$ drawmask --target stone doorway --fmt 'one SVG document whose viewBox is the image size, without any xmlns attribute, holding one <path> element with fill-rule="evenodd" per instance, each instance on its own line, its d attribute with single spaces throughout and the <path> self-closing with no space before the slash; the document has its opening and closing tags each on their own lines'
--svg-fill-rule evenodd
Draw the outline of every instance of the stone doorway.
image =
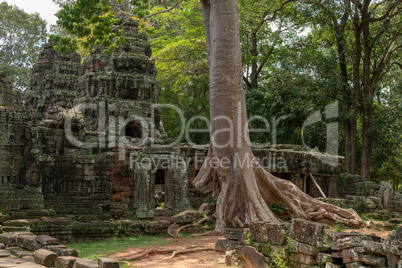
<svg viewBox="0 0 402 268">
<path fill-rule="evenodd" d="M 156 171 L 155 178 L 154 190 L 155 202 L 155 208 L 166 208 L 168 207 L 166 195 L 166 176 L 167 174 L 166 169 L 159 169 Z"/>
</svg>

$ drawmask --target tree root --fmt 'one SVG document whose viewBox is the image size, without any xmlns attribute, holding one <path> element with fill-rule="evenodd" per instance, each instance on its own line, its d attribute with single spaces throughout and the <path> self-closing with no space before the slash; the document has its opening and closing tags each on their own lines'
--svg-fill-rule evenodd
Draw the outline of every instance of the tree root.
<svg viewBox="0 0 402 268">
<path fill-rule="evenodd" d="M 133 260 L 137 260 L 152 254 L 166 254 L 174 252 L 174 250 L 164 250 L 152 249 L 147 251 L 134 256 L 127 259 L 128 260 L 132 261 Z"/>
<path fill-rule="evenodd" d="M 176 223 L 170 225 L 167 231 L 170 236 L 174 237 L 178 237 L 180 232 L 190 227 L 195 227 L 199 226 L 204 223 L 211 220 L 211 218 L 209 217 L 204 217 L 197 222 L 195 223 L 183 225 L 183 226 Z"/>
<path fill-rule="evenodd" d="M 166 258 L 171 259 L 173 259 L 176 255 L 183 254 L 198 252 L 205 251 L 213 251 L 216 249 L 212 248 L 195 248 L 193 247 L 191 248 L 179 250 L 177 249 L 163 250 L 155 249 L 151 249 L 139 254 L 129 258 L 127 260 L 133 261 L 134 260 L 138 260 L 149 255 L 154 254 L 167 254 L 171 253 L 173 254 L 169 257 Z"/>
<path fill-rule="evenodd" d="M 215 249 L 213 248 L 200 248 L 196 249 L 191 249 L 177 250 L 173 252 L 173 253 L 169 258 L 169 259 L 173 259 L 176 255 L 190 253 L 206 251 L 215 251 Z"/>
<path fill-rule="evenodd" d="M 287 207 L 286 213 L 293 218 L 319 221 L 317 220 L 328 219 L 332 221 L 340 221 L 350 226 L 363 226 L 365 223 L 353 209 L 343 209 L 333 205 L 318 200 L 308 195 L 291 182 L 275 177 L 258 164 L 250 168 L 234 169 L 215 169 L 208 165 L 208 160 L 206 160 L 203 167 L 197 177 L 193 182 L 196 188 L 205 192 L 217 192 L 216 218 L 217 218 L 215 232 L 222 234 L 227 223 L 232 223 L 233 226 L 242 227 L 246 224 L 256 220 L 278 223 L 282 221 L 267 207 L 281 200 Z"/>
</svg>

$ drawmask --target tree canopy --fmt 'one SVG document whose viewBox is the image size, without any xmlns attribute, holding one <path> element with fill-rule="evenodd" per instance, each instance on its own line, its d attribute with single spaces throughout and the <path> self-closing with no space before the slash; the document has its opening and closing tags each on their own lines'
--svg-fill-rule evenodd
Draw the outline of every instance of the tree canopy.
<svg viewBox="0 0 402 268">
<path fill-rule="evenodd" d="M 28 88 L 32 65 L 37 60 L 37 56 L 43 45 L 46 41 L 47 36 L 46 27 L 46 23 L 37 13 L 29 14 L 16 6 L 10 5 L 3 1 L 0 5 L 0 71 L 4 72 L 13 80 L 14 88 L 22 91 Z"/>
</svg>

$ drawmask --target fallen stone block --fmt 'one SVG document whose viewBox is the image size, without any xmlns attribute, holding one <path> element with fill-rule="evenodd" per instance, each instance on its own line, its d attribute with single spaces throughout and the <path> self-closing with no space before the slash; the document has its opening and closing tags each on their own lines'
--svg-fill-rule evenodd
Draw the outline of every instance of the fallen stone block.
<svg viewBox="0 0 402 268">
<path fill-rule="evenodd" d="M 364 264 L 365 263 L 357 262 L 354 262 L 346 264 L 346 268 L 358 268 L 365 267 Z"/>
<path fill-rule="evenodd" d="M 240 249 L 244 247 L 244 244 L 240 241 L 231 240 L 225 239 L 218 239 L 215 244 L 215 250 L 223 252 L 227 250 L 231 250 Z"/>
<path fill-rule="evenodd" d="M 62 256 L 57 258 L 55 262 L 55 268 L 73 268 L 74 264 L 78 258 L 70 256 Z"/>
<path fill-rule="evenodd" d="M 34 252 L 34 255 L 36 263 L 49 267 L 54 267 L 56 258 L 59 257 L 54 252 L 47 250 L 43 249 L 39 249 Z"/>
<path fill-rule="evenodd" d="M 15 248 L 11 250 L 11 253 L 17 257 L 20 258 L 22 258 L 26 256 L 33 256 L 33 252 L 31 251 L 23 250 L 19 248 Z"/>
<path fill-rule="evenodd" d="M 362 247 L 363 245 L 363 241 L 366 240 L 370 240 L 370 238 L 365 236 L 355 236 L 351 237 L 347 237 L 339 239 L 335 241 L 331 244 L 331 249 L 334 250 L 342 250 L 354 247 Z"/>
<path fill-rule="evenodd" d="M 341 266 L 331 263 L 326 263 L 325 268 L 340 268 Z"/>
<path fill-rule="evenodd" d="M 171 219 L 170 219 L 172 223 L 176 223 L 181 224 L 191 223 L 195 220 L 196 216 L 196 212 L 192 210 L 188 210 L 180 213 L 171 217 Z"/>
<path fill-rule="evenodd" d="M 19 247 L 33 251 L 34 251 L 44 247 L 35 241 L 36 237 L 35 235 L 21 235 L 17 237 L 16 241 L 16 245 L 20 246 Z"/>
<path fill-rule="evenodd" d="M 266 268 L 264 267 L 269 268 L 270 264 L 269 259 L 255 249 L 254 247 L 246 246 L 247 247 L 243 247 L 240 251 L 240 254 L 242 258 L 245 262 L 245 267 L 248 268 L 257 267 Z"/>
<path fill-rule="evenodd" d="M 387 263 L 386 257 L 378 255 L 370 254 L 366 255 L 365 255 L 363 259 L 363 262 L 369 265 L 376 267 L 386 267 Z"/>
<path fill-rule="evenodd" d="M 0 249 L 5 249 L 6 246 L 2 243 L 0 243 Z"/>
<path fill-rule="evenodd" d="M 0 250 L 0 258 L 6 258 L 10 256 L 11 254 L 12 253 L 6 250 Z"/>
<path fill-rule="evenodd" d="M 366 240 L 362 242 L 364 250 L 368 252 L 381 255 L 386 255 L 385 251 L 384 250 L 383 244 L 378 242 L 368 241 Z"/>
<path fill-rule="evenodd" d="M 303 253 L 303 254 L 312 255 L 317 255 L 317 254 L 320 249 L 320 248 L 308 244 L 302 243 L 296 241 L 294 242 L 293 243 L 292 252 Z"/>
<path fill-rule="evenodd" d="M 342 251 L 335 251 L 331 253 L 331 256 L 336 259 L 342 259 Z"/>
<path fill-rule="evenodd" d="M 337 241 L 339 239 L 345 238 L 345 237 L 362 236 L 361 234 L 352 232 L 353 233 L 341 232 L 329 232 L 327 233 L 328 239 L 331 242 Z"/>
<path fill-rule="evenodd" d="M 27 262 L 35 263 L 35 258 L 32 256 L 25 256 L 21 258 Z"/>
<path fill-rule="evenodd" d="M 390 240 L 385 240 L 384 243 L 383 242 L 385 252 L 390 253 L 396 255 L 402 255 L 402 241 Z"/>
<path fill-rule="evenodd" d="M 51 246 L 47 246 L 47 249 L 55 253 L 59 256 L 69 256 L 78 257 L 78 253 L 77 251 L 73 249 L 69 249 L 64 245 L 49 245 Z"/>
<path fill-rule="evenodd" d="M 305 220 L 297 219 L 293 219 L 290 230 L 290 239 L 300 242 L 318 247 L 323 247 L 324 241 L 325 229 L 323 225 L 315 223 Z"/>
<path fill-rule="evenodd" d="M 77 259 L 73 266 L 73 268 L 99 268 L 98 263 L 95 261 L 87 259 Z"/>
<path fill-rule="evenodd" d="M 304 254 L 302 253 L 295 253 L 294 256 L 301 264 L 309 265 L 313 265 L 317 264 L 316 260 L 316 256 Z"/>
<path fill-rule="evenodd" d="M 387 253 L 386 257 L 387 259 L 388 266 L 386 267 L 393 268 L 401 268 L 398 265 L 399 261 L 400 263 L 400 257 L 398 255 L 390 254 L 392 253 Z"/>
<path fill-rule="evenodd" d="M 118 260 L 111 258 L 99 258 L 98 260 L 98 264 L 99 268 L 119 268 L 119 264 Z"/>
<path fill-rule="evenodd" d="M 15 245 L 16 239 L 17 239 L 17 235 L 16 235 L 12 233 L 2 233 L 4 234 L 0 234 L 0 242 L 8 246 L 12 246 Z"/>
<path fill-rule="evenodd" d="M 277 224 L 270 222 L 250 222 L 250 231 L 252 236 L 252 240 L 256 242 L 263 243 L 269 243 L 277 245 L 281 245 L 286 244 L 287 240 L 286 238 L 289 236 L 290 229 L 290 225 L 287 223 Z"/>
<path fill-rule="evenodd" d="M 342 255 L 343 261 L 345 264 L 355 262 L 360 262 L 363 260 L 364 254 L 364 248 L 362 247 L 356 247 L 354 248 L 346 249 L 342 251 Z"/>
<path fill-rule="evenodd" d="M 35 241 L 41 245 L 43 246 L 54 245 L 59 245 L 60 241 L 57 239 L 47 235 L 40 235 L 36 237 Z"/>
<path fill-rule="evenodd" d="M 333 262 L 333 258 L 331 254 L 323 253 L 320 252 L 317 254 L 316 261 L 319 265 L 320 264 L 332 263 Z"/>
</svg>

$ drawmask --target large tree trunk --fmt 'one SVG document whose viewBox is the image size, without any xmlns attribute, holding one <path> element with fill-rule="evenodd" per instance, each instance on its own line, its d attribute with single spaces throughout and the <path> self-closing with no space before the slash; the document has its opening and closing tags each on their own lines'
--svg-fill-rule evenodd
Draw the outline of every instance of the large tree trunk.
<svg viewBox="0 0 402 268">
<path fill-rule="evenodd" d="M 342 220 L 353 225 L 359 225 L 363 222 L 354 210 L 341 209 L 335 206 L 318 201 L 304 193 L 296 186 L 289 181 L 280 179 L 273 176 L 265 170 L 255 161 L 250 147 L 249 140 L 241 60 L 241 55 L 238 20 L 238 5 L 237 0 L 201 0 L 208 53 L 210 88 L 211 144 L 207 157 L 201 170 L 193 182 L 197 189 L 207 192 L 213 191 L 217 194 L 216 215 L 216 231 L 223 232 L 227 222 L 239 227 L 256 219 L 264 221 L 281 222 L 267 206 L 279 200 L 283 202 L 290 208 L 286 211 L 295 218 L 312 219 L 319 219 L 326 218 L 334 220 Z"/>
</svg>

